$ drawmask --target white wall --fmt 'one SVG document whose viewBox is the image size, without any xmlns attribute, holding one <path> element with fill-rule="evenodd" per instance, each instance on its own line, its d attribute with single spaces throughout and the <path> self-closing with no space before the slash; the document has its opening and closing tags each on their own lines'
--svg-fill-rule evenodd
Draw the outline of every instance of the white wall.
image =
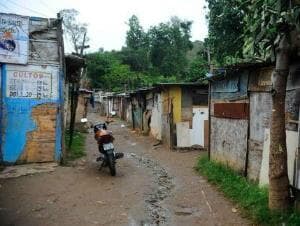
<svg viewBox="0 0 300 226">
<path fill-rule="evenodd" d="M 156 139 L 160 140 L 162 139 L 161 135 L 162 127 L 162 101 L 161 94 L 156 93 L 154 97 L 154 106 L 152 109 L 152 113 L 150 127 L 151 127 L 150 132 Z"/>
<path fill-rule="evenodd" d="M 286 131 L 287 152 L 288 153 L 287 158 L 288 156 L 288 173 L 290 184 L 294 183 L 293 182 L 294 174 L 294 164 L 296 153 L 298 146 L 298 132 L 292 131 Z M 266 185 L 269 183 L 269 175 L 268 177 L 269 169 L 269 161 L 270 141 L 270 129 L 265 129 L 264 139 L 263 154 L 260 173 L 259 183 L 261 186 Z"/>
<path fill-rule="evenodd" d="M 180 147 L 189 147 L 193 145 L 199 145 L 203 147 L 204 147 L 204 121 L 209 119 L 208 118 L 208 107 L 193 107 L 192 129 L 189 128 L 189 122 L 182 122 L 176 123 L 177 142 L 177 146 Z"/>
</svg>

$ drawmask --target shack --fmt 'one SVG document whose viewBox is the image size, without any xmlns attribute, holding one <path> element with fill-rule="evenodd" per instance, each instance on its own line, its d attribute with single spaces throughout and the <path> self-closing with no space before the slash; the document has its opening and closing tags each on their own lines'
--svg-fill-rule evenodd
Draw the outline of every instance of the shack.
<svg viewBox="0 0 300 226">
<path fill-rule="evenodd" d="M 2 164 L 6 164 L 59 161 L 62 157 L 63 151 L 62 133 L 64 124 L 64 88 L 65 84 L 64 75 L 64 53 L 62 31 L 62 21 L 60 18 L 54 19 L 31 17 L 12 14 L 8 14 L 0 13 L 0 72 L 1 83 L 0 88 L 0 136 L 1 140 L 0 147 L 0 159 Z"/>
<path fill-rule="evenodd" d="M 87 118 L 88 108 L 89 106 L 93 107 L 92 104 L 93 104 L 92 102 L 93 100 L 91 99 L 93 94 L 93 91 L 87 89 L 81 88 L 80 88 L 78 92 L 78 102 L 76 111 L 76 115 L 75 124 L 81 124 L 81 119 L 83 118 Z"/>
<path fill-rule="evenodd" d="M 129 112 L 131 109 L 130 98 L 129 94 L 125 93 L 118 93 L 120 94 L 116 94 L 112 97 L 113 105 L 113 110 L 116 114 L 116 116 L 125 121 L 129 121 L 130 120 L 131 114 L 129 114 Z"/>
<path fill-rule="evenodd" d="M 200 148 L 207 147 L 208 143 L 208 86 L 206 85 L 186 83 L 160 83 L 151 88 L 139 89 L 131 95 L 131 100 L 133 112 L 133 129 L 137 128 L 145 134 L 150 134 L 155 138 L 162 141 L 165 145 L 171 149 L 176 148 L 183 148 L 196 147 Z"/>
<path fill-rule="evenodd" d="M 210 155 L 212 159 L 223 163 L 242 173 L 252 180 L 259 182 L 261 185 L 268 184 L 269 153 L 270 139 L 270 122 L 272 110 L 272 86 L 271 75 L 275 65 L 263 63 L 247 64 L 237 65 L 214 72 L 220 74 L 210 78 L 211 93 L 210 110 L 211 133 L 210 134 Z M 286 126 L 288 161 L 288 171 L 290 183 L 299 187 L 299 171 L 298 160 L 299 134 L 298 130 L 299 118 L 300 84 L 300 64 L 295 62 L 290 65 L 290 74 L 288 80 L 286 99 Z"/>
<path fill-rule="evenodd" d="M 145 114 L 151 114 L 149 107 L 147 111 L 146 94 L 149 93 L 152 88 L 141 88 L 131 93 L 130 94 L 130 99 L 132 115 L 131 117 L 132 121 L 132 128 L 141 132 L 145 134 L 145 135 L 149 134 L 150 123 L 150 119 L 148 115 L 148 119 L 145 118 Z"/>
<path fill-rule="evenodd" d="M 207 85 L 191 83 L 162 83 L 158 85 L 161 92 L 162 108 L 162 139 L 171 149 L 176 148 L 183 148 L 194 147 L 203 148 L 207 146 L 208 142 L 208 87 Z"/>
</svg>

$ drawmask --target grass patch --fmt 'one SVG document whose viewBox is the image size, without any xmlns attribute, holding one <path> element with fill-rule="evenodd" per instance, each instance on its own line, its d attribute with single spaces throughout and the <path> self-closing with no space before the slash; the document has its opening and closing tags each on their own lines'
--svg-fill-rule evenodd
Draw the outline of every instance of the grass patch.
<svg viewBox="0 0 300 226">
<path fill-rule="evenodd" d="M 199 158 L 199 159 L 196 167 L 199 173 L 205 176 L 209 182 L 215 185 L 230 199 L 241 207 L 243 213 L 251 219 L 256 223 L 263 225 L 300 225 L 300 215 L 294 211 L 290 211 L 286 213 L 277 213 L 273 212 L 268 209 L 268 189 L 259 187 L 258 185 L 247 181 L 245 177 L 239 175 L 231 169 L 219 163 L 213 161 L 209 161 L 208 156 L 203 156 Z"/>
<path fill-rule="evenodd" d="M 65 136 L 65 142 L 67 150 L 67 159 L 70 160 L 74 160 L 78 158 L 82 157 L 86 155 L 85 150 L 85 144 L 86 134 L 78 132 L 79 131 L 74 131 L 73 135 L 73 139 L 71 148 L 67 148 L 69 143 L 70 135 L 69 131 L 66 131 Z"/>
</svg>

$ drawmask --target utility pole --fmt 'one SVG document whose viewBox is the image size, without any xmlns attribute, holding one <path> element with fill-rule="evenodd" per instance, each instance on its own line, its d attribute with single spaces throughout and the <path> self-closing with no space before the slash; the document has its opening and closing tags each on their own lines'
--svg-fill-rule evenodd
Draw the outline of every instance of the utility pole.
<svg viewBox="0 0 300 226">
<path fill-rule="evenodd" d="M 209 161 L 211 157 L 210 153 L 211 155 L 211 83 L 209 79 L 208 78 L 208 83 L 209 87 L 208 88 L 208 115 L 208 133 L 208 155 Z M 213 66 L 211 62 L 211 53 L 209 48 L 205 51 L 207 51 L 207 55 L 209 67 L 209 72 L 211 76 L 213 73 Z"/>
<path fill-rule="evenodd" d="M 69 133 L 70 133 L 69 140 L 68 148 L 70 149 L 72 145 L 74 131 L 76 115 L 76 112 L 78 104 L 78 100 L 80 84 L 80 81 L 83 75 L 84 71 L 84 69 L 82 68 L 80 73 L 80 77 L 78 81 L 72 83 L 71 98 L 71 115 Z M 80 57 L 83 58 L 83 53 L 84 49 L 89 48 L 89 45 L 85 46 L 86 38 L 86 33 L 85 31 L 83 38 L 82 44 L 80 47 Z M 76 48 L 78 48 L 77 46 Z"/>
</svg>

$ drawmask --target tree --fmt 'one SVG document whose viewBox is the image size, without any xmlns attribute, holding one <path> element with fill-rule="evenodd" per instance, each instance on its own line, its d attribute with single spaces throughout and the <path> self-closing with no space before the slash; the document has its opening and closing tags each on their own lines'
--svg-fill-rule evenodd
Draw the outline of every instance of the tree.
<svg viewBox="0 0 300 226">
<path fill-rule="evenodd" d="M 137 50 L 143 48 L 147 48 L 148 46 L 148 40 L 147 35 L 144 31 L 141 25 L 140 25 L 138 17 L 136 15 L 132 15 L 129 19 L 128 26 L 129 26 L 129 30 L 126 33 L 126 43 L 127 47 L 133 49 L 133 50 Z"/>
<path fill-rule="evenodd" d="M 192 49 L 192 44 L 190 40 L 191 35 L 190 34 L 192 22 L 190 21 L 183 21 L 176 17 L 173 17 L 169 22 L 165 23 L 161 23 L 157 26 L 152 27 L 148 32 L 150 41 L 150 56 L 151 62 L 154 68 L 160 73 L 165 76 L 173 76 L 179 77 L 186 72 L 187 66 L 187 60 L 186 55 L 188 50 Z"/>
<path fill-rule="evenodd" d="M 289 197 L 289 183 L 287 171 L 287 153 L 286 140 L 285 117 L 285 100 L 287 80 L 289 72 L 289 64 L 291 57 L 299 51 L 299 43 L 295 42 L 296 32 L 299 36 L 300 14 L 299 1 L 273 0 L 257 0 L 255 1 L 248 1 L 248 11 L 245 20 L 246 25 L 245 34 L 245 40 L 244 53 L 249 56 L 254 56 L 263 60 L 270 58 L 274 55 L 276 62 L 276 66 L 272 76 L 273 87 L 272 104 L 271 130 L 270 143 L 269 174 L 269 208 L 275 210 L 286 210 L 289 205 L 288 199 Z"/>
<path fill-rule="evenodd" d="M 145 71 L 149 68 L 150 64 L 149 57 L 149 41 L 147 33 L 145 32 L 140 24 L 138 19 L 137 16 L 133 15 L 129 20 L 128 24 L 129 28 L 129 29 L 126 34 L 126 47 L 123 47 L 123 48 L 120 54 L 122 59 L 123 63 L 130 65 L 130 67 L 133 71 L 137 71 L 141 72 Z"/>
<path fill-rule="evenodd" d="M 63 19 L 63 26 L 67 36 L 70 40 L 71 41 L 76 54 L 83 54 L 83 50 L 85 46 L 88 41 L 88 37 L 86 36 L 87 30 L 87 24 L 85 23 L 80 23 L 77 21 L 77 17 L 79 14 L 78 10 L 72 9 L 64 9 L 59 12 Z"/>
<path fill-rule="evenodd" d="M 79 13 L 76 9 L 65 9 L 58 12 L 63 19 L 63 26 L 64 30 L 71 41 L 76 54 L 83 58 L 83 50 L 89 46 L 84 46 L 88 40 L 87 35 L 86 37 L 87 31 L 87 24 L 80 23 L 76 20 Z M 76 81 L 72 81 L 70 91 L 71 89 L 70 101 L 71 99 L 70 110 L 71 111 L 70 118 L 70 126 L 69 131 L 70 133 L 69 146 L 70 149 L 72 145 L 74 128 L 75 124 L 76 112 L 78 101 L 79 89 L 81 80 L 84 76 L 84 71 L 85 70 L 81 69 L 80 78 Z"/>
<path fill-rule="evenodd" d="M 190 64 L 187 78 L 185 78 L 185 81 L 188 82 L 196 82 L 201 80 L 202 79 L 206 78 L 206 74 L 208 73 L 209 66 L 207 60 L 206 60 L 201 56 L 199 56 L 193 60 Z"/>
<path fill-rule="evenodd" d="M 235 62 L 239 59 L 243 57 L 242 52 L 244 42 L 243 38 L 245 7 L 249 1 L 237 0 L 206 0 L 208 4 L 209 12 L 207 16 L 208 20 L 208 37 L 205 41 L 211 52 L 212 52 L 213 60 L 218 64 L 224 65 L 225 64 L 231 64 Z"/>
<path fill-rule="evenodd" d="M 185 78 L 184 77 L 184 81 L 189 82 L 195 82 L 200 81 L 206 78 L 206 74 L 208 73 L 209 69 L 208 55 L 208 51 L 203 42 L 198 40 L 193 42 L 193 48 L 189 51 L 187 52 L 188 68 L 188 72 Z"/>
</svg>

